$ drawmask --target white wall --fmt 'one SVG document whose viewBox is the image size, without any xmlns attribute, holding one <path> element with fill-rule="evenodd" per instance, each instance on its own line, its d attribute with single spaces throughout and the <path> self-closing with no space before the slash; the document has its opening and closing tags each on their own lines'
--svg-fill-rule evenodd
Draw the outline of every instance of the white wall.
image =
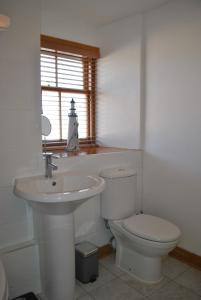
<svg viewBox="0 0 201 300">
<path fill-rule="evenodd" d="M 1 143 L 0 168 L 0 247 L 7 245 L 16 241 L 22 241 L 27 239 L 29 235 L 26 216 L 27 214 L 25 204 L 16 200 L 12 193 L 12 185 L 14 177 L 25 173 L 39 167 L 39 154 L 41 150 L 40 131 L 40 111 L 39 46 L 40 18 L 39 1 L 34 2 L 30 1 L 21 0 L 15 5 L 10 1 L 1 1 L 0 10 L 11 17 L 11 27 L 7 32 L 0 31 L 0 64 L 1 68 L 0 75 L 0 137 Z"/>
<path fill-rule="evenodd" d="M 99 45 L 99 39 L 97 35 L 96 28 L 93 26 L 85 22 L 80 18 L 67 9 L 67 5 L 64 6 L 64 9 L 62 6 L 58 5 L 57 1 L 51 0 L 53 1 L 47 0 L 42 0 L 42 15 L 41 32 L 46 35 L 52 36 L 69 40 L 82 43 L 96 46 Z"/>
<path fill-rule="evenodd" d="M 32 230 L 29 219 L 30 215 L 24 202 L 17 199 L 12 193 L 14 177 L 20 175 L 36 170 L 40 170 L 39 164 L 41 148 L 40 125 L 40 80 L 39 57 L 40 13 L 40 5 L 39 1 L 23 0 L 15 1 L 1 0 L 0 7 L 0 12 L 11 17 L 11 26 L 7 32 L 0 31 L 0 139 L 1 143 L 0 152 L 0 249 L 7 247 L 11 245 L 31 239 L 33 237 Z M 24 256 L 19 252 L 8 259 L 5 258 L 6 264 L 6 268 L 11 286 L 11 293 L 12 296 L 24 289 L 23 285 L 19 286 L 14 284 L 12 279 L 14 274 L 19 284 L 20 272 L 24 272 L 30 280 L 27 284 L 27 288 L 31 286 L 33 290 L 38 290 L 38 284 L 37 271 L 24 262 L 31 261 L 30 252 L 24 252 Z M 10 259 L 15 260 L 19 266 L 16 268 L 9 263 Z M 13 290 L 12 285 L 16 286 Z M 34 277 L 29 274 L 34 274 Z"/>
<path fill-rule="evenodd" d="M 143 172 L 144 172 L 143 191 L 144 207 L 145 211 L 158 215 L 176 223 L 182 229 L 182 237 L 180 246 L 201 256 L 201 240 L 194 234 L 201 226 L 201 143 L 200 139 L 201 117 L 201 87 L 200 83 L 201 73 L 201 2 L 197 0 L 176 0 L 164 5 L 147 13 L 143 16 L 137 16 L 126 18 L 103 27 L 99 31 L 101 42 L 101 49 L 102 57 L 99 64 L 97 131 L 98 140 L 107 145 L 120 147 L 137 148 L 144 144 L 145 148 Z M 144 138 L 141 142 L 140 137 Z"/>
<path fill-rule="evenodd" d="M 2 256 L 4 265 L 5 265 L 7 278 L 8 278 L 9 290 L 9 296 L 12 298 L 23 294 L 32 291 L 36 293 L 40 292 L 40 280 L 39 263 L 38 250 L 38 246 L 33 243 L 29 245 L 25 243 L 25 245 L 15 249 L 14 248 L 6 249 Z"/>
<path fill-rule="evenodd" d="M 144 207 L 145 211 L 164 217 L 178 224 L 182 231 L 182 236 L 180 246 L 201 256 L 201 241 L 200 237 L 201 217 L 201 93 L 201 2 L 196 0 L 177 0 L 147 14 L 146 21 L 146 103 L 145 149 L 143 170 L 144 176 L 143 186 L 144 192 Z"/>
<path fill-rule="evenodd" d="M 141 89 L 140 84 L 141 68 L 141 26 L 142 21 L 141 16 L 127 18 L 103 27 L 99 31 L 101 42 L 101 58 L 99 62 L 98 75 L 98 91 L 97 114 L 97 138 L 99 142 L 109 146 L 124 147 L 135 149 L 140 149 L 140 107 Z"/>
<path fill-rule="evenodd" d="M 141 91 L 140 83 L 141 45 L 141 16 L 126 18 L 122 20 L 103 27 L 98 30 L 92 25 L 85 22 L 73 14 L 52 2 L 48 3 L 47 0 L 42 0 L 42 33 L 47 35 L 54 36 L 87 44 L 99 46 L 101 50 L 101 58 L 98 62 L 98 88 L 97 111 L 97 138 L 100 144 L 135 149 L 140 149 L 140 103 Z"/>
</svg>

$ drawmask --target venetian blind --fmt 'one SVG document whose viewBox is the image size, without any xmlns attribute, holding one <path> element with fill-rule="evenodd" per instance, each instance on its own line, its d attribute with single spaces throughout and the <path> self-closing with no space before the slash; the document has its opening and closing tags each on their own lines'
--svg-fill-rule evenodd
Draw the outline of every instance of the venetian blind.
<svg viewBox="0 0 201 300">
<path fill-rule="evenodd" d="M 44 36 L 41 36 L 41 75 L 42 97 L 42 106 L 43 114 L 49 118 L 52 125 L 52 132 L 47 138 L 48 141 L 54 143 L 61 143 L 66 141 L 68 130 L 68 115 L 70 106 L 70 102 L 72 98 L 75 100 L 76 106 L 76 111 L 78 116 L 79 128 L 79 137 L 82 143 L 95 143 L 95 111 L 96 89 L 96 60 L 99 56 L 99 49 L 94 47 Z"/>
</svg>

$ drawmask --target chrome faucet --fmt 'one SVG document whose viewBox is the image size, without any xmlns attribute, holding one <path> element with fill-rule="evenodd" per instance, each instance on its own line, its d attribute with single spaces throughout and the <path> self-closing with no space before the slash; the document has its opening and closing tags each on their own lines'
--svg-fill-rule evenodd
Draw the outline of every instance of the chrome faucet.
<svg viewBox="0 0 201 300">
<path fill-rule="evenodd" d="M 53 170 L 57 170 L 58 168 L 57 166 L 52 163 L 52 157 L 56 158 L 58 157 L 53 156 L 53 153 L 44 153 L 43 155 L 45 159 L 45 177 L 50 178 L 52 178 L 52 172 Z"/>
</svg>

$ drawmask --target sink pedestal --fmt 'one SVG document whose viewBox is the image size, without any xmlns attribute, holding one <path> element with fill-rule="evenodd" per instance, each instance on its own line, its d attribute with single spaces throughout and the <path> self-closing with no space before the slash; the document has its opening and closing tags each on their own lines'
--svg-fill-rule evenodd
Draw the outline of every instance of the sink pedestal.
<svg viewBox="0 0 201 300">
<path fill-rule="evenodd" d="M 75 259 L 74 236 L 74 216 L 72 212 L 66 215 L 49 215 L 34 211 L 34 216 L 36 233 L 39 245 L 39 250 L 41 274 L 42 294 L 49 300 L 74 300 L 75 278 Z"/>
</svg>

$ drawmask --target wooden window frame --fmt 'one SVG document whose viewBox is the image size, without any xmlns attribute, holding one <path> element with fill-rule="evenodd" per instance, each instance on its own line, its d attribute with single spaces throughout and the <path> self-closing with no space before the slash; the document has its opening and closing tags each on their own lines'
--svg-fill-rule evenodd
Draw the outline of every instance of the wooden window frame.
<svg viewBox="0 0 201 300">
<path fill-rule="evenodd" d="M 87 139 L 79 139 L 80 146 L 85 145 L 92 146 L 96 145 L 96 122 L 95 118 L 96 110 L 96 63 L 98 58 L 100 58 L 100 50 L 99 48 L 83 44 L 66 40 L 44 35 L 41 35 L 41 48 L 43 48 L 70 53 L 74 55 L 79 55 L 83 58 L 84 64 L 84 69 L 86 72 L 87 76 L 84 77 L 84 90 L 79 90 L 70 88 L 66 88 L 45 86 L 41 86 L 41 91 L 57 91 L 60 96 L 62 92 L 71 93 L 85 94 L 87 97 Z M 66 145 L 66 140 L 57 140 L 53 141 L 49 141 L 43 142 L 43 146 L 48 150 L 64 149 Z M 89 66 L 91 69 L 91 74 L 92 78 L 91 90 L 88 86 L 89 81 L 87 77 L 89 76 Z"/>
</svg>

